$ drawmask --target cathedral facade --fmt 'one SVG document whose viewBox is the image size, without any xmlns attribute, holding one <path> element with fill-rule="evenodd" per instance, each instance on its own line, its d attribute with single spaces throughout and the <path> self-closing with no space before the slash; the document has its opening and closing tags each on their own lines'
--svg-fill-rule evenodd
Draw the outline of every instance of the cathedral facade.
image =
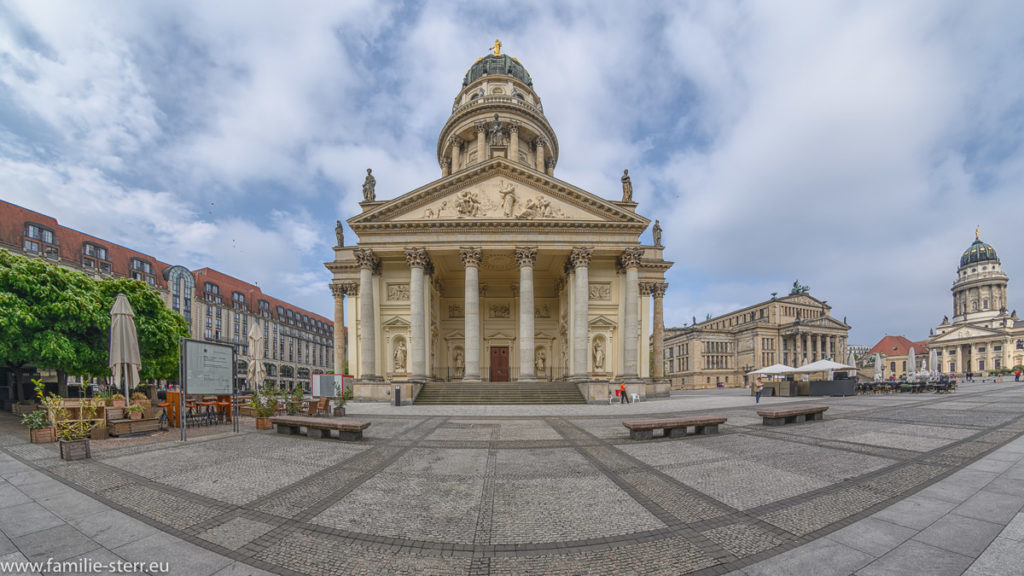
<svg viewBox="0 0 1024 576">
<path fill-rule="evenodd" d="M 962 254 L 952 288 L 953 302 L 952 320 L 946 315 L 928 340 L 929 356 L 929 368 L 945 374 L 985 373 L 1004 370 L 1024 364 L 1024 325 L 1018 326 L 1019 320 L 1015 310 L 1008 312 L 1007 289 L 1008 277 L 1002 270 L 1000 261 L 994 248 L 980 240 L 980 234 L 976 232 L 976 239 Z"/>
<path fill-rule="evenodd" d="M 355 399 L 387 401 L 397 385 L 404 399 L 413 399 L 424 384 L 436 381 L 511 383 L 573 380 L 589 401 L 606 400 L 611 383 L 627 382 L 631 390 L 647 397 L 669 393 L 658 363 L 651 369 L 649 338 L 661 341 L 664 275 L 672 263 L 663 260 L 659 226 L 655 229 L 653 246 L 639 241 L 651 221 L 637 213 L 628 172 L 610 186 L 614 201 L 555 178 L 559 143 L 526 68 L 496 45 L 493 52 L 475 62 L 466 74 L 437 142 L 440 179 L 387 200 L 377 198 L 376 177 L 368 169 L 360 214 L 347 220 L 359 242 L 345 247 L 340 230 L 333 261 L 325 264 L 332 273 L 336 323 L 348 327 L 351 345 L 336 341 L 336 363 L 356 377 Z"/>
</svg>

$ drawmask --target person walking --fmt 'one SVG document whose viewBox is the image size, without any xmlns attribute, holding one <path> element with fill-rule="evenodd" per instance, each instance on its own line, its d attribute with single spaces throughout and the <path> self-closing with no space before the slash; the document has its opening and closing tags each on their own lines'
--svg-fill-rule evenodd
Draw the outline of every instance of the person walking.
<svg viewBox="0 0 1024 576">
<path fill-rule="evenodd" d="M 1021 371 L 1019 368 L 1015 370 L 1015 382 L 1019 382 L 1020 381 Z"/>
<path fill-rule="evenodd" d="M 763 385 L 760 379 L 757 379 L 755 386 L 755 404 L 759 404 L 759 400 L 761 395 L 763 391 Z"/>
<path fill-rule="evenodd" d="M 620 395 L 620 403 L 628 403 L 626 386 L 624 382 L 622 382 L 619 389 Z"/>
</svg>

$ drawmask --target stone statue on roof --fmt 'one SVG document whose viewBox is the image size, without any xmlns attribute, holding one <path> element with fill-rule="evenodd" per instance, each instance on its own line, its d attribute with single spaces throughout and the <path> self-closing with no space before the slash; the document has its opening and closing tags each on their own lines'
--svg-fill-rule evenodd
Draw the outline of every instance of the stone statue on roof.
<svg viewBox="0 0 1024 576">
<path fill-rule="evenodd" d="M 337 242 L 337 247 L 343 247 L 344 245 L 343 228 L 340 220 L 337 220 L 335 229 Z"/>
<path fill-rule="evenodd" d="M 372 169 L 368 168 L 367 171 L 367 175 L 364 181 L 362 189 L 364 197 L 364 201 L 375 201 L 375 185 L 376 181 L 374 176 L 372 174 Z"/>
<path fill-rule="evenodd" d="M 653 229 L 654 246 L 658 247 L 662 247 L 661 239 L 662 233 L 662 229 L 660 225 L 660 221 L 656 219 Z"/>
<path fill-rule="evenodd" d="M 622 194 L 622 202 L 632 202 L 632 196 L 633 190 L 630 177 L 628 174 L 628 169 L 624 169 L 623 177 L 622 175 L 621 179 L 623 196 Z"/>
</svg>

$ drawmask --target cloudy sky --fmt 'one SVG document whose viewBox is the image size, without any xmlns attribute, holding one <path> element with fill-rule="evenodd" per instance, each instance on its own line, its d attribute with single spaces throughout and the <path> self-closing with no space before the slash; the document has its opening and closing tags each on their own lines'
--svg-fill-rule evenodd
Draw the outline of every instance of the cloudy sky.
<svg viewBox="0 0 1024 576">
<path fill-rule="evenodd" d="M 467 67 L 497 39 L 528 68 L 561 145 L 556 176 L 608 199 L 618 199 L 621 169 L 629 167 L 641 213 L 662 220 L 667 259 L 674 260 L 666 302 L 666 324 L 677 325 L 765 300 L 771 292 L 787 293 L 796 278 L 852 325 L 851 343 L 872 344 L 887 333 L 922 339 L 952 308 L 950 290 L 960 253 L 974 240 L 975 226 L 996 249 L 1011 280 L 1010 301 L 1024 313 L 1024 245 L 1020 242 L 1024 183 L 1024 4 L 1009 1 L 702 2 L 516 2 L 333 2 L 185 1 L 107 2 L 29 0 L 0 3 L 0 198 L 54 216 L 63 224 L 191 268 L 209 266 L 258 284 L 268 293 L 330 317 L 329 275 L 321 263 L 332 258 L 334 221 L 356 215 L 366 167 L 375 169 L 378 199 L 392 198 L 439 177 L 435 144 Z"/>
</svg>

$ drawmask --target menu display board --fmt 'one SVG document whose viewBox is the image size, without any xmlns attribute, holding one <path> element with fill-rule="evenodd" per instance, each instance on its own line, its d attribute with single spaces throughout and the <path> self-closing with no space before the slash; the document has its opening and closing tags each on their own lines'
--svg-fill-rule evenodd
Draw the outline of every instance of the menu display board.
<svg viewBox="0 0 1024 576">
<path fill-rule="evenodd" d="M 233 347 L 226 345 L 216 344 L 195 340 L 184 340 L 182 361 L 184 380 L 184 389 L 187 394 L 220 395 L 231 395 L 233 391 Z"/>
</svg>

